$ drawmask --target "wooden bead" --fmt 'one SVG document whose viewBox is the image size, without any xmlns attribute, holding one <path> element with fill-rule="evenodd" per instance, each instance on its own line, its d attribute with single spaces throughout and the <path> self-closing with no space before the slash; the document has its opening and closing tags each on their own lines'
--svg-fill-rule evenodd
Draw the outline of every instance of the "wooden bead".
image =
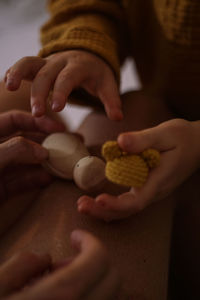
<svg viewBox="0 0 200 300">
<path fill-rule="evenodd" d="M 78 161 L 74 168 L 74 172 L 73 176 L 75 182 L 79 188 L 85 191 L 95 191 L 102 187 L 105 181 L 105 163 L 100 158 L 93 156 L 88 156 L 83 158 Z"/>
<path fill-rule="evenodd" d="M 52 174 L 62 178 L 69 179 L 73 179 L 73 170 L 76 163 L 82 158 L 89 155 L 89 153 L 85 146 L 79 137 L 73 134 L 67 133 L 54 133 L 50 135 L 43 141 L 42 146 L 49 151 L 49 157 L 47 161 L 46 161 L 44 165 Z"/>
</svg>

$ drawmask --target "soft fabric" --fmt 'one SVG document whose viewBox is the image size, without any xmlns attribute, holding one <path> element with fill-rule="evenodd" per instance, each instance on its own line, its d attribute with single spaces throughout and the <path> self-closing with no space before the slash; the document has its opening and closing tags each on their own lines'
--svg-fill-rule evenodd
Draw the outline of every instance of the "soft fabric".
<svg viewBox="0 0 200 300">
<path fill-rule="evenodd" d="M 194 0 L 101 0 L 50 0 L 48 6 L 50 14 L 50 20 L 41 28 L 41 39 L 43 47 L 38 55 L 45 57 L 53 53 L 69 49 L 84 49 L 92 52 L 103 58 L 112 68 L 119 81 L 120 66 L 126 56 L 130 56 L 134 57 L 139 74 L 144 87 L 150 87 L 153 91 L 175 99 L 200 99 L 200 0 Z"/>
<path fill-rule="evenodd" d="M 134 187 L 142 187 L 145 183 L 148 177 L 151 168 L 154 168 L 158 166 L 160 161 L 160 155 L 158 151 L 154 149 L 148 149 L 138 154 L 130 154 L 122 151 L 119 147 L 116 141 L 107 141 L 102 147 L 102 156 L 105 158 L 106 162 L 105 174 L 108 180 L 112 182 L 123 186 Z"/>
</svg>

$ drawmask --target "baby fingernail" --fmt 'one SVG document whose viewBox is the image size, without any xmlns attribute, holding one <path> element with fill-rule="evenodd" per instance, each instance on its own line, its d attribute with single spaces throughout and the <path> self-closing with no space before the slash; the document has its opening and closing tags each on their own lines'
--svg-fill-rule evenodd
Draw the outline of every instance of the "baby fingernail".
<svg viewBox="0 0 200 300">
<path fill-rule="evenodd" d="M 84 208 L 83 207 L 82 203 L 79 203 L 78 206 L 78 211 L 80 211 Z"/>
<path fill-rule="evenodd" d="M 9 86 L 13 86 L 14 82 L 14 77 L 8 74 L 6 77 L 6 85 Z"/>
<path fill-rule="evenodd" d="M 32 114 L 35 116 L 36 115 L 38 110 L 36 105 L 35 104 L 32 108 Z"/>
<path fill-rule="evenodd" d="M 117 114 L 117 120 L 119 120 L 119 121 L 123 119 L 123 115 L 122 111 L 118 111 Z"/>
<path fill-rule="evenodd" d="M 32 115 L 35 116 L 40 116 L 41 114 L 41 110 L 40 106 L 36 105 L 33 105 L 32 108 Z"/>
<path fill-rule="evenodd" d="M 123 135 L 125 134 L 121 135 L 120 135 L 118 139 L 119 144 L 125 148 L 127 150 L 129 150 L 130 147 L 131 149 L 132 143 L 129 136 L 127 135 Z"/>
<path fill-rule="evenodd" d="M 79 204 L 78 207 L 78 211 L 82 213 L 87 214 L 89 213 L 89 211 L 85 206 L 84 208 L 84 204 Z"/>
<path fill-rule="evenodd" d="M 83 201 L 84 203 L 84 200 L 80 198 L 79 200 L 78 198 L 77 205 L 80 205 Z"/>
<path fill-rule="evenodd" d="M 61 104 L 57 102 L 53 102 L 52 106 L 52 110 L 55 111 L 60 111 L 62 108 Z"/>
<path fill-rule="evenodd" d="M 121 110 L 122 109 L 114 108 L 116 109 L 111 109 L 109 112 L 110 119 L 114 121 L 121 121 L 123 118 L 123 114 Z"/>
</svg>

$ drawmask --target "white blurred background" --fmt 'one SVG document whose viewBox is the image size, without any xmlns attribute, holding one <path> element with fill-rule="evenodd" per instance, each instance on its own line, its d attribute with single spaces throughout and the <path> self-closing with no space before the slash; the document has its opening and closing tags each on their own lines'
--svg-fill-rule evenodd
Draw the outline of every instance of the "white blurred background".
<svg viewBox="0 0 200 300">
<path fill-rule="evenodd" d="M 24 56 L 28 56 L 37 55 L 40 46 L 39 39 L 39 29 L 48 17 L 46 6 L 47 0 L 0 0 L 0 77 L 2 78 L 6 70 L 17 60 Z M 128 60 L 122 69 L 121 91 L 124 92 L 128 90 L 138 89 L 140 85 L 138 78 L 134 70 L 134 65 L 132 61 Z M 90 110 L 86 108 L 85 109 L 70 105 L 62 112 L 68 120 L 67 124 L 71 124 L 71 129 L 75 130 L 83 118 L 87 115 Z"/>
</svg>

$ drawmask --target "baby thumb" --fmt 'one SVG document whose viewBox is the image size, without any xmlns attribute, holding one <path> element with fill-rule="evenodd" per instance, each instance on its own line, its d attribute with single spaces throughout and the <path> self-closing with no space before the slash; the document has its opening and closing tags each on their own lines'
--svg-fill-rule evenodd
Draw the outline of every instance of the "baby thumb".
<svg viewBox="0 0 200 300">
<path fill-rule="evenodd" d="M 117 141 L 119 146 L 123 151 L 136 154 L 136 153 L 140 153 L 149 148 L 156 148 L 157 150 L 161 150 L 156 146 L 158 146 L 158 142 L 157 144 L 159 132 L 158 127 L 154 127 L 152 128 L 151 128 L 139 131 L 130 132 L 126 132 L 119 135 Z"/>
</svg>

